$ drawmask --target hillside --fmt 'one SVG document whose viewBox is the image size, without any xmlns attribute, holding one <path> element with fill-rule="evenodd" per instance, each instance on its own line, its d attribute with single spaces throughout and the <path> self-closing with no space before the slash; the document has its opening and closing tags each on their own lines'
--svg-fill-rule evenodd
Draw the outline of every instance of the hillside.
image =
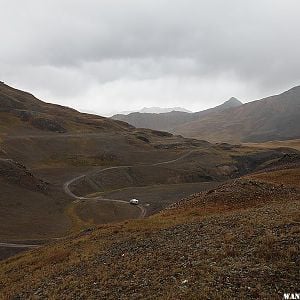
<svg viewBox="0 0 300 300">
<path fill-rule="evenodd" d="M 125 203 L 116 203 L 109 201 L 81 203 L 74 203 L 74 199 L 65 193 L 63 186 L 67 181 L 95 170 L 97 172 L 105 167 L 140 162 L 146 163 L 151 161 L 170 160 L 179 156 L 191 142 L 183 139 L 174 139 L 172 135 L 149 130 L 144 132 L 139 131 L 125 123 L 108 119 L 93 115 L 83 114 L 72 109 L 43 102 L 27 92 L 21 91 L 0 83 L 0 184 L 1 188 L 0 199 L 0 241 L 10 241 L 17 242 L 31 240 L 47 240 L 54 237 L 58 237 L 88 226 L 92 223 L 106 223 L 139 217 L 139 210 Z M 173 144 L 178 143 L 184 149 L 167 151 L 163 148 Z M 2 253 L 7 251 L 0 246 L 0 258 Z M 77 182 L 71 185 L 76 186 Z"/>
<path fill-rule="evenodd" d="M 174 133 L 189 137 L 205 139 L 213 142 L 220 141 L 233 143 L 246 142 L 261 142 L 275 140 L 283 140 L 299 138 L 300 134 L 300 85 L 278 95 L 265 98 L 219 112 L 211 114 L 198 120 L 187 123 L 178 126 L 174 129 Z"/>
<path fill-rule="evenodd" d="M 63 234 L 70 226 L 70 221 L 62 211 L 67 202 L 62 192 L 61 192 L 48 183 L 36 177 L 24 166 L 10 159 L 0 159 L 0 187 L 1 191 L 0 200 L 0 237 L 5 240 L 10 239 L 17 239 L 22 236 L 29 238 L 41 238 L 45 236 L 52 237 Z"/>
<path fill-rule="evenodd" d="M 262 172 L 226 183 L 217 188 L 193 195 L 173 205 L 159 214 L 144 220 L 130 221 L 91 229 L 40 249 L 35 250 L 0 263 L 0 284 L 4 297 L 22 299 L 35 298 L 132 299 L 282 299 L 284 293 L 299 290 L 299 228 L 300 214 L 299 158 L 295 159 L 292 165 L 283 165 L 275 171 Z"/>
<path fill-rule="evenodd" d="M 97 116 L 80 113 L 73 109 L 57 105 L 46 103 L 38 99 L 29 93 L 9 87 L 3 83 L 0 83 L 0 134 L 14 134 L 18 133 L 18 135 L 25 134 L 49 133 L 53 132 L 62 133 L 68 132 L 71 133 L 87 131 L 92 132 L 102 129 L 113 130 L 125 130 L 129 128 L 127 124 L 119 122 L 111 122 L 109 119 Z"/>
<path fill-rule="evenodd" d="M 229 108 L 238 106 L 242 104 L 240 101 L 235 98 L 232 98 L 220 105 L 213 108 L 198 112 L 194 113 L 190 113 L 181 111 L 173 111 L 166 113 L 141 113 L 139 112 L 135 113 L 131 113 L 127 115 L 118 114 L 113 116 L 112 119 L 123 121 L 128 123 L 138 128 L 148 128 L 156 130 L 160 130 L 164 131 L 173 132 L 176 127 L 181 125 L 204 117 L 212 113 L 222 111 Z"/>
<path fill-rule="evenodd" d="M 263 168 L 289 154 L 296 154 L 296 150 L 285 148 L 270 149 L 261 147 L 224 144 L 214 144 L 201 140 L 189 139 L 150 129 L 138 129 L 126 123 L 93 115 L 83 114 L 69 108 L 46 103 L 25 92 L 10 87 L 2 83 L 0 87 L 1 102 L 0 121 L 0 185 L 2 193 L 0 193 L 0 259 L 12 255 L 2 243 L 44 243 L 99 224 L 104 224 L 149 216 L 160 211 L 171 204 L 193 193 L 218 187 L 223 182 Z M 140 206 L 129 205 L 129 199 L 139 197 Z M 14 245 L 14 249 L 20 249 Z"/>
</svg>

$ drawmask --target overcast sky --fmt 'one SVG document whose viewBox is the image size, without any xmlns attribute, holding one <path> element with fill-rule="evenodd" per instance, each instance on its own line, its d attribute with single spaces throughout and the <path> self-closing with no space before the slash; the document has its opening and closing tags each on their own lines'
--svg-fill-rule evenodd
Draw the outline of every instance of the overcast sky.
<svg viewBox="0 0 300 300">
<path fill-rule="evenodd" d="M 158 0 L 25 0 L 0 0 L 0 80 L 14 86 L 31 92 L 43 100 L 108 115 L 119 111 L 139 109 L 145 106 L 156 106 L 167 107 L 180 106 L 196 111 L 217 105 L 234 96 L 245 102 L 283 91 L 300 83 L 300 0 Z"/>
</svg>

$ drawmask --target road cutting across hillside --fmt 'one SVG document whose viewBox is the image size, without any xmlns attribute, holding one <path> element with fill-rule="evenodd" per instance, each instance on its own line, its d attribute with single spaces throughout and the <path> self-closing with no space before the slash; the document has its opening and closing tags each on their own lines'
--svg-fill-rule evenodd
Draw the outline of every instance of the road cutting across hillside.
<svg viewBox="0 0 300 300">
<path fill-rule="evenodd" d="M 128 168 L 136 166 L 136 165 L 127 165 L 123 166 L 118 166 L 110 167 L 96 171 L 94 170 L 90 172 L 76 177 L 66 182 L 63 186 L 63 188 L 66 194 L 71 197 L 74 198 L 76 203 L 80 202 L 82 200 L 95 200 L 108 201 L 112 202 L 129 204 L 131 204 L 127 201 L 116 199 L 110 199 L 102 198 L 101 196 L 93 197 L 87 197 L 79 196 L 75 194 L 71 191 L 70 186 L 77 181 L 79 181 L 90 175 L 102 173 L 109 170 L 115 170 L 124 168 Z M 195 151 L 193 150 L 177 158 L 169 161 L 160 162 L 148 165 L 142 164 L 138 166 L 151 167 L 156 166 L 173 163 L 185 158 Z M 145 207 L 142 205 L 136 205 L 140 210 L 141 211 L 140 218 L 144 218 L 145 217 L 147 212 Z"/>
<path fill-rule="evenodd" d="M 133 167 L 137 165 L 131 165 L 125 166 L 118 166 L 110 167 L 99 170 L 94 170 L 90 172 L 76 177 L 64 183 L 63 188 L 65 193 L 69 196 L 74 199 L 74 203 L 77 203 L 83 200 L 91 200 L 106 201 L 131 205 L 128 201 L 116 199 L 111 199 L 103 198 L 99 196 L 95 197 L 87 197 L 79 196 L 73 193 L 70 188 L 71 184 L 93 174 L 97 174 L 102 173 L 106 171 L 114 169 L 114 170 L 119 169 Z M 22 248 L 33 249 L 41 246 L 40 245 L 9 243 L 1 242 L 0 244 L 0 248 Z M 175 159 L 171 160 L 147 165 L 145 164 L 141 164 L 138 166 L 150 167 L 168 164 L 176 162 L 189 156 L 189 155 L 195 151 L 193 150 Z M 146 216 L 147 212 L 146 208 L 142 205 L 135 205 L 140 211 L 140 218 L 144 218 Z M 58 237 L 53 239 L 59 239 Z"/>
<path fill-rule="evenodd" d="M 35 248 L 40 247 L 40 245 L 26 244 L 21 244 L 9 243 L 5 243 L 1 242 L 0 245 L 0 247 L 16 248 Z"/>
</svg>

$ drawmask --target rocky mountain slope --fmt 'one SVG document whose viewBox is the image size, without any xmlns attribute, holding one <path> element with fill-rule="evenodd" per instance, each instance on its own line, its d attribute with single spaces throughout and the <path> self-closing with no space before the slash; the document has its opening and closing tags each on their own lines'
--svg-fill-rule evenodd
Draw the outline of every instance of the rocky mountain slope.
<svg viewBox="0 0 300 300">
<path fill-rule="evenodd" d="M 238 142 L 261 142 L 275 140 L 284 140 L 300 137 L 300 85 L 278 95 L 251 102 L 243 105 L 225 110 L 221 112 L 214 113 L 197 120 L 177 126 L 174 130 L 177 134 L 181 134 L 184 136 L 205 139 L 211 141 Z"/>
<path fill-rule="evenodd" d="M 219 187 L 205 192 L 195 194 L 176 204 L 159 214 L 144 220 L 132 221 L 91 229 L 40 249 L 35 250 L 0 263 L 0 284 L 4 297 L 23 299 L 33 298 L 126 299 L 281 299 L 287 291 L 300 289 L 298 277 L 299 261 L 300 181 L 293 181 L 300 176 L 299 164 L 269 172 L 262 172 L 226 183 Z"/>
<path fill-rule="evenodd" d="M 10 133 L 11 134 L 31 134 L 53 132 L 61 133 L 68 132 L 83 132 L 84 130 L 91 132 L 101 129 L 116 130 L 126 130 L 130 128 L 130 126 L 121 122 L 113 122 L 109 119 L 97 116 L 80 113 L 73 109 L 53 104 L 46 103 L 38 99 L 29 93 L 10 87 L 3 83 L 0 83 L 0 134 Z"/>
<path fill-rule="evenodd" d="M 80 113 L 72 109 L 45 103 L 26 93 L 0 84 L 0 259 L 5 258 L 35 243 L 45 245 L 0 262 L 0 298 L 9 299 L 49 298 L 54 299 L 133 299 L 248 298 L 282 297 L 282 293 L 291 288 L 298 289 L 299 251 L 299 151 L 282 146 L 272 148 L 235 145 L 224 143 L 213 144 L 202 140 L 189 139 L 150 129 L 138 129 L 123 122 Z M 126 201 L 137 196 L 141 206 L 132 206 Z"/>
<path fill-rule="evenodd" d="M 68 202 L 61 191 L 54 186 L 36 176 L 23 165 L 11 159 L 0 159 L 0 188 L 1 192 L 0 197 L 0 233 L 1 241 L 5 240 L 18 240 L 20 237 L 26 239 L 37 239 L 47 237 L 55 237 L 64 234 L 71 226 L 69 218 L 64 214 L 64 210 Z"/>
<path fill-rule="evenodd" d="M 175 128 L 183 124 L 188 123 L 206 116 L 212 113 L 221 111 L 232 107 L 236 107 L 242 104 L 240 101 L 235 98 L 232 98 L 217 107 L 194 113 L 190 113 L 181 111 L 173 111 L 166 113 L 141 113 L 139 112 L 126 115 L 119 114 L 112 117 L 112 119 L 124 121 L 138 128 L 149 128 L 157 130 L 167 131 L 172 132 L 176 132 Z"/>
<path fill-rule="evenodd" d="M 271 149 L 225 144 L 214 144 L 201 140 L 189 139 L 173 135 L 169 133 L 147 129 L 138 129 L 126 123 L 93 115 L 83 114 L 69 108 L 46 103 L 25 92 L 13 88 L 0 83 L 0 185 L 1 189 L 0 198 L 0 241 L 49 240 L 90 226 L 140 217 L 142 212 L 148 215 L 158 212 L 167 206 L 192 193 L 218 186 L 222 182 L 260 169 L 272 161 L 278 160 L 288 153 L 295 153 L 290 149 Z M 128 200 L 138 197 L 142 206 L 139 210 L 128 204 Z"/>
<path fill-rule="evenodd" d="M 204 111 L 190 114 L 181 112 L 173 112 L 159 115 L 134 113 L 126 116 L 122 115 L 113 116 L 114 119 L 121 120 L 138 127 L 169 131 L 175 134 L 187 137 L 207 140 L 213 142 L 227 142 L 231 143 L 250 142 L 262 142 L 276 140 L 280 140 L 295 139 L 300 137 L 300 86 L 291 89 L 281 94 L 244 104 L 240 103 L 237 99 L 233 98 L 218 107 Z"/>
</svg>

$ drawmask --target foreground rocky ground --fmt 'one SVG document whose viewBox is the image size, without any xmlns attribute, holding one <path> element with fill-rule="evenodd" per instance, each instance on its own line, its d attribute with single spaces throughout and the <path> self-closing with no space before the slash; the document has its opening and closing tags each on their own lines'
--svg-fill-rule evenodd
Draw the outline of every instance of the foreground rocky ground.
<svg viewBox="0 0 300 300">
<path fill-rule="evenodd" d="M 299 185 L 300 167 L 290 168 L 274 172 L 257 174 L 230 182 L 210 191 L 196 194 L 174 205 L 160 214 L 144 220 L 136 220 L 93 228 L 54 244 L 12 258 L 0 264 L 0 284 L 1 298 L 6 299 L 179 299 L 282 299 L 284 292 L 296 292 L 300 290 L 299 276 L 300 260 L 299 250 L 300 234 L 300 194 Z M 281 172 L 285 172 L 282 181 L 278 182 Z"/>
</svg>

